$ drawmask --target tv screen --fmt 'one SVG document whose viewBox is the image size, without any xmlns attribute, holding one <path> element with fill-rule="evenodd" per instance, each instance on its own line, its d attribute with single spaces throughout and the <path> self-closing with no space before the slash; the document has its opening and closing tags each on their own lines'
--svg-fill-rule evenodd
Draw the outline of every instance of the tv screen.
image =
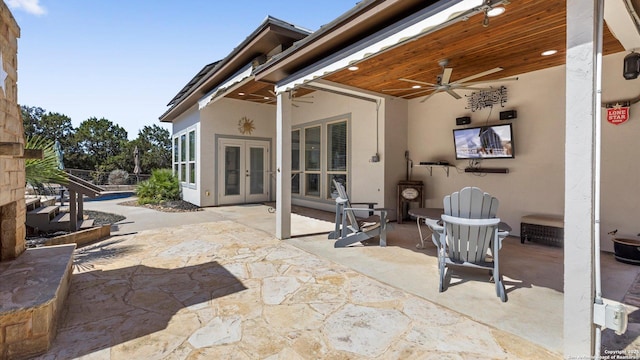
<svg viewBox="0 0 640 360">
<path fill-rule="evenodd" d="M 512 138 L 512 128 L 511 124 L 505 124 L 503 125 L 494 125 L 460 129 L 454 129 L 453 131 L 456 159 L 483 159 L 506 158 L 514 158 L 514 150 Z"/>
</svg>

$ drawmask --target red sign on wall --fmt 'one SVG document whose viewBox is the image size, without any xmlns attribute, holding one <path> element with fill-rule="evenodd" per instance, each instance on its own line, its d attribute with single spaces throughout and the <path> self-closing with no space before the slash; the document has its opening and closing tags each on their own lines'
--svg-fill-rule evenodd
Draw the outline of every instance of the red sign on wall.
<svg viewBox="0 0 640 360">
<path fill-rule="evenodd" d="M 607 109 L 607 121 L 615 125 L 621 124 L 627 121 L 629 117 L 629 107 L 616 106 Z"/>
</svg>

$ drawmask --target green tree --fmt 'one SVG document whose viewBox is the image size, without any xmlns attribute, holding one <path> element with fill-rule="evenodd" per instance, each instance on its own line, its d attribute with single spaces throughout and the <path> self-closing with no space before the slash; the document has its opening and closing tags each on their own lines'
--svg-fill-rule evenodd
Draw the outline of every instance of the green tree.
<svg viewBox="0 0 640 360">
<path fill-rule="evenodd" d="M 42 116 L 45 112 L 45 110 L 39 107 L 33 107 L 22 105 L 21 108 L 21 113 L 22 117 L 25 136 L 27 139 L 37 135 L 37 131 L 38 125 Z"/>
<path fill-rule="evenodd" d="M 134 149 L 136 145 L 140 153 L 141 173 L 150 173 L 153 169 L 171 168 L 171 140 L 169 131 L 155 124 L 151 126 L 145 126 L 139 131 L 137 139 L 133 141 Z"/>
<path fill-rule="evenodd" d="M 65 143 L 70 143 L 72 137 L 75 131 L 72 125 L 71 120 L 68 116 L 59 113 L 45 112 L 45 110 L 39 107 L 35 107 L 21 106 L 21 110 L 26 137 L 39 136 L 54 141 L 59 141 L 64 147 Z"/>
<path fill-rule="evenodd" d="M 77 164 L 78 168 L 92 170 L 100 169 L 99 166 L 112 162 L 111 158 L 121 154 L 128 142 L 126 130 L 118 125 L 104 118 L 99 119 L 92 117 L 82 122 L 75 133 L 74 139 L 77 145 L 77 148 L 73 155 L 73 163 Z"/>
</svg>

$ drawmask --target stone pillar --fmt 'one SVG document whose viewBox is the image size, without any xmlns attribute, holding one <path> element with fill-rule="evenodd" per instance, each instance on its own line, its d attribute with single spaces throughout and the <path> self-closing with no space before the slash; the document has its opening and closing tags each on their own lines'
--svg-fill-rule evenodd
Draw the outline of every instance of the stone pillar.
<svg viewBox="0 0 640 360">
<path fill-rule="evenodd" d="M 24 160 L 20 157 L 22 151 L 18 154 L 0 154 L 0 261 L 13 259 L 19 256 L 25 249 L 25 240 L 26 230 L 25 226 L 26 206 L 24 198 L 25 186 L 25 179 Z M 0 2 L 0 144 L 18 144 L 22 150 L 24 146 L 24 134 L 20 110 L 17 100 L 17 40 L 20 35 L 20 30 L 14 18 L 4 2 Z"/>
</svg>

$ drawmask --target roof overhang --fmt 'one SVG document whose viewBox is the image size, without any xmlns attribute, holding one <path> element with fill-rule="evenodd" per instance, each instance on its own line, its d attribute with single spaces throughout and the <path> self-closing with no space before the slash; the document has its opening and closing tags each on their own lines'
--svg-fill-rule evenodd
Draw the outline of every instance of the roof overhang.
<svg viewBox="0 0 640 360">
<path fill-rule="evenodd" d="M 372 34 L 401 19 L 431 4 L 439 2 L 436 0 L 362 0 L 356 6 L 331 22 L 323 26 L 311 35 L 295 44 L 289 49 L 258 68 L 255 73 L 257 80 L 275 84 L 279 81 L 325 57 L 329 54 L 359 40 L 365 34 Z M 448 3 L 458 2 L 454 0 Z"/>
<path fill-rule="evenodd" d="M 231 91 L 253 80 L 252 71 L 254 67 L 250 64 L 246 66 L 233 76 L 224 82 L 219 85 L 211 91 L 198 101 L 199 106 L 198 107 L 200 111 L 211 103 L 223 97 Z"/>
<path fill-rule="evenodd" d="M 320 61 L 313 65 L 278 82 L 276 92 L 288 91 L 313 80 L 346 68 L 367 58 L 376 56 L 390 49 L 407 43 L 415 39 L 457 22 L 465 20 L 483 11 L 486 6 L 486 1 L 480 0 L 459 0 L 457 1 L 443 1 L 428 7 L 399 22 L 352 45 Z M 493 1 L 493 4 L 498 5 L 504 1 Z"/>
<path fill-rule="evenodd" d="M 296 49 L 281 54 L 277 61 L 260 66 L 254 73 L 257 79 L 276 83 L 278 92 L 287 91 L 315 83 L 320 79 L 385 95 L 409 99 L 428 95 L 430 90 L 421 89 L 419 96 L 403 78 L 434 84 L 442 72 L 441 61 L 446 59 L 453 70 L 451 81 L 467 78 L 499 67 L 503 70 L 480 77 L 476 81 L 493 81 L 534 71 L 564 65 L 566 60 L 566 0 L 474 1 L 434 1 L 407 16 L 376 20 L 379 24 L 390 23 L 385 27 L 374 32 L 349 33 L 355 40 L 340 48 L 329 46 L 330 40 L 322 41 L 322 37 L 330 38 L 336 33 L 348 32 L 349 24 L 343 22 L 335 25 L 322 34 L 318 32 L 296 44 Z M 603 44 L 604 55 L 624 51 L 626 46 L 609 29 L 616 18 L 606 14 Z M 491 17 L 486 24 L 483 6 L 504 6 L 506 10 L 502 15 Z M 358 8 L 364 16 L 380 17 L 374 8 Z M 628 25 L 622 32 L 632 38 L 638 38 L 637 31 Z M 625 8 L 612 11 L 617 16 L 629 16 L 630 10 Z M 305 64 L 304 54 L 313 54 L 315 61 Z M 553 49 L 558 52 L 552 56 L 541 56 L 544 51 Z M 360 70 L 350 72 L 347 68 L 356 62 Z M 361 16 L 351 13 L 350 18 L 362 22 Z M 369 5 L 383 6 L 383 4 L 369 1 Z M 637 0 L 615 0 L 629 3 Z"/>
<path fill-rule="evenodd" d="M 309 35 L 310 31 L 268 16 L 263 23 L 225 58 L 216 64 L 204 74 L 199 74 L 201 78 L 188 88 L 180 98 L 174 98 L 169 105 L 174 105 L 159 117 L 162 122 L 171 122 L 182 113 L 190 108 L 211 91 L 234 76 L 237 72 L 249 63 L 253 63 L 254 67 L 264 60 L 264 56 L 279 46 L 290 47 L 294 42 L 302 39 Z"/>
</svg>

